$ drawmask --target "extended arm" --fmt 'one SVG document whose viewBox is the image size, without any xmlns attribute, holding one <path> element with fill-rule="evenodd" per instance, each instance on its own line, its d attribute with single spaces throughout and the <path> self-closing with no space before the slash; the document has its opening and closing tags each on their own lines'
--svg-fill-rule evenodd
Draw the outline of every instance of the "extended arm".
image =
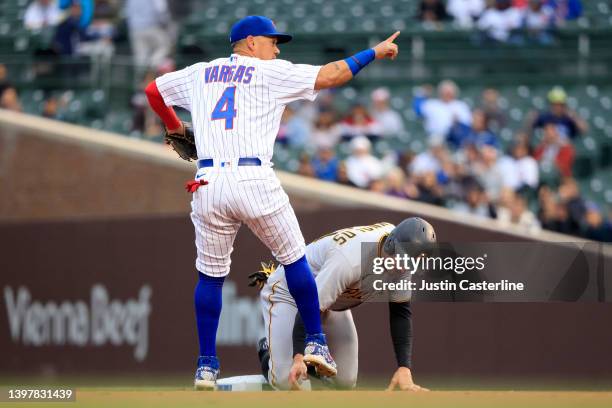
<svg viewBox="0 0 612 408">
<path fill-rule="evenodd" d="M 346 59 L 337 61 L 331 62 L 323 66 L 320 70 L 315 83 L 315 90 L 338 87 L 348 82 L 363 68 L 375 59 L 385 59 L 383 58 L 395 59 L 398 53 L 398 46 L 393 42 L 401 32 L 397 31 L 387 39 L 377 45 L 373 48 L 362 51 Z"/>
<path fill-rule="evenodd" d="M 301 380 L 307 378 L 307 367 L 304 362 L 303 355 L 305 344 L 305 338 L 306 334 L 304 325 L 299 313 L 297 312 L 294 325 L 292 338 L 293 342 L 293 363 L 288 377 L 288 381 L 292 390 L 301 390 L 300 384 Z"/>
<path fill-rule="evenodd" d="M 293 355 L 294 357 L 299 354 L 303 354 L 305 346 L 305 341 L 306 333 L 304 325 L 299 313 L 297 313 L 295 319 L 292 336 L 293 344 Z"/>
<path fill-rule="evenodd" d="M 412 346 L 412 326 L 410 302 L 398 303 L 389 302 L 390 330 L 398 367 L 392 378 L 387 390 L 392 390 L 396 387 L 403 391 L 427 391 L 427 389 L 414 384 L 410 368 L 411 364 Z"/>
<path fill-rule="evenodd" d="M 412 346 L 412 324 L 410 302 L 398 303 L 389 302 L 389 312 L 390 332 L 398 367 L 403 367 L 410 368 L 411 364 Z"/>
</svg>

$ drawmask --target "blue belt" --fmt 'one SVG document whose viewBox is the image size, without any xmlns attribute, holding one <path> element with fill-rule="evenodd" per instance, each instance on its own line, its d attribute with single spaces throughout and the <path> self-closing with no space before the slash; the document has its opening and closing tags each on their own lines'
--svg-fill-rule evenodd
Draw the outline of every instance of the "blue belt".
<svg viewBox="0 0 612 408">
<path fill-rule="evenodd" d="M 262 164 L 261 160 L 256 157 L 245 157 L 243 158 L 239 158 L 238 162 L 238 166 L 261 166 Z M 208 167 L 214 167 L 214 159 L 208 159 L 201 159 L 197 161 L 197 165 L 198 169 Z M 226 167 L 231 165 L 231 162 L 227 161 L 220 161 L 220 167 Z"/>
</svg>

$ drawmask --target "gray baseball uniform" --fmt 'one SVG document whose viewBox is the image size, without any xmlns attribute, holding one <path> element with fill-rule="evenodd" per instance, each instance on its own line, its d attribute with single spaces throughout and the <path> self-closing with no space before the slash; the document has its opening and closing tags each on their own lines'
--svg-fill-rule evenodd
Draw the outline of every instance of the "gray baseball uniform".
<svg viewBox="0 0 612 408">
<path fill-rule="evenodd" d="M 376 256 L 381 256 L 381 242 L 396 227 L 389 223 L 380 223 L 369 226 L 358 226 L 344 229 L 325 236 L 307 246 L 306 255 L 316 280 L 324 330 L 327 334 L 328 344 L 335 357 L 339 369 L 335 379 L 339 386 L 352 387 L 356 384 L 358 369 L 358 338 L 350 309 L 372 298 L 376 293 L 371 283 L 381 277 L 372 273 L 370 268 L 362 268 L 362 259 L 368 267 Z M 287 288 L 283 267 L 279 266 L 270 276 L 260 295 L 270 356 L 268 377 L 271 385 L 278 389 L 288 389 L 288 376 L 293 360 L 293 349 L 292 334 L 297 308 Z M 411 296 L 410 291 L 393 291 L 388 300 L 392 302 L 408 302 Z M 378 243 L 379 245 L 362 246 L 363 243 Z M 398 278 L 409 279 L 410 275 L 406 274 Z M 362 255 L 362 247 L 369 252 Z"/>
</svg>

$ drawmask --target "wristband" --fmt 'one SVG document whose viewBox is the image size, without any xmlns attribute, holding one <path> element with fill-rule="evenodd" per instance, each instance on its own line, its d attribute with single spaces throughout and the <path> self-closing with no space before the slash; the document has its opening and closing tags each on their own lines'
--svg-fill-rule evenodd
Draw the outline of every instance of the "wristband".
<svg viewBox="0 0 612 408">
<path fill-rule="evenodd" d="M 368 49 L 359 52 L 353 56 L 349 57 L 344 60 L 348 65 L 351 71 L 353 76 L 354 76 L 363 68 L 375 59 L 375 51 L 372 49 Z"/>
</svg>

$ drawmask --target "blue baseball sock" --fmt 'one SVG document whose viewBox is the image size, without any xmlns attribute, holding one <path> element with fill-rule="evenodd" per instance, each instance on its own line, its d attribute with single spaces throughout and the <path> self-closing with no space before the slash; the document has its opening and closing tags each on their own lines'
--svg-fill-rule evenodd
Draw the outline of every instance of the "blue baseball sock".
<svg viewBox="0 0 612 408">
<path fill-rule="evenodd" d="M 289 291 L 295 301 L 306 330 L 306 334 L 311 335 L 322 333 L 318 295 L 315 281 L 305 256 L 288 265 L 284 265 L 286 279 Z"/>
<path fill-rule="evenodd" d="M 199 339 L 200 356 L 216 356 L 216 335 L 222 307 L 222 288 L 225 277 L 211 277 L 198 272 L 199 280 L 195 289 L 194 299 L 197 327 Z"/>
</svg>

